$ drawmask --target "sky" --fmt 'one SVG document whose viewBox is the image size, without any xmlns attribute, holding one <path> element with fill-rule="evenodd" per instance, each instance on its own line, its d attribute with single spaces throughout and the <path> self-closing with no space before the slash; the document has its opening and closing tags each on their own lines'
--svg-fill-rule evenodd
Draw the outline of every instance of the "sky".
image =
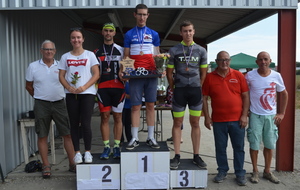
<svg viewBox="0 0 300 190">
<path fill-rule="evenodd" d="M 270 55 L 272 60 L 277 66 L 277 50 L 278 18 L 278 14 L 276 14 L 263 20 L 238 31 L 222 38 L 209 44 L 208 45 L 208 63 L 215 60 L 216 56 L 218 52 L 224 50 L 228 52 L 231 56 L 240 53 L 244 53 L 256 57 L 260 51 L 267 51 Z M 300 7 L 297 10 L 297 31 L 296 54 L 296 61 L 300 63 Z M 298 3 L 298 8 L 300 5 Z"/>
</svg>

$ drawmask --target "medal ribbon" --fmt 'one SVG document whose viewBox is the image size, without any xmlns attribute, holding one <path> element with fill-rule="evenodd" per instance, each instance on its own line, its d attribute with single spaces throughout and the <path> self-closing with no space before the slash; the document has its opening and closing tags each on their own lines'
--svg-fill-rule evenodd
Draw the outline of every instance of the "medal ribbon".
<svg viewBox="0 0 300 190">
<path fill-rule="evenodd" d="M 186 55 L 186 54 L 184 50 L 184 45 L 182 45 L 183 52 L 187 67 L 188 69 L 188 67 L 192 53 L 194 45 L 192 45 L 192 47 L 190 51 L 189 57 L 188 61 Z M 187 47 L 189 48 L 188 45 Z"/>
<path fill-rule="evenodd" d="M 112 59 L 113 49 L 114 49 L 114 45 L 113 43 L 112 47 L 110 55 L 110 58 L 107 57 L 107 53 L 108 54 L 106 51 L 104 43 L 103 45 L 103 49 L 105 54 L 105 58 L 107 62 L 108 65 L 108 69 L 110 69 L 110 63 Z M 108 44 L 107 46 L 109 47 Z"/>
<path fill-rule="evenodd" d="M 140 38 L 139 31 L 138 32 L 138 28 L 136 25 L 136 30 L 138 38 L 139 43 L 140 45 L 140 49 L 142 53 L 142 49 L 144 42 L 144 38 L 146 31 L 147 27 L 145 25 L 144 35 L 143 33 L 142 38 Z M 141 29 L 142 31 L 142 28 Z"/>
</svg>

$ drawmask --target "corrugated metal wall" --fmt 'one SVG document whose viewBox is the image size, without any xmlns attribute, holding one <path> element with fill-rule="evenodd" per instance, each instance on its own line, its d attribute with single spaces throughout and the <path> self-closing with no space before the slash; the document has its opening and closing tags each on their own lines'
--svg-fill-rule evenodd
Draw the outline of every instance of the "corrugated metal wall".
<svg viewBox="0 0 300 190">
<path fill-rule="evenodd" d="M 36 9 L 40 9 L 44 8 L 49 9 L 66 8 L 64 9 L 77 7 L 86 8 L 104 7 L 107 8 L 132 8 L 141 3 L 147 4 L 149 8 L 176 8 L 180 7 L 185 8 L 197 7 L 206 8 L 253 8 L 257 9 L 264 8 L 281 8 L 279 9 L 286 8 L 297 7 L 297 0 L 22 0 L 0 0 L 0 8 L 17 9 L 15 8 Z"/>
<path fill-rule="evenodd" d="M 22 116 L 23 113 L 33 109 L 33 99 L 29 95 L 25 89 L 25 72 L 29 64 L 41 57 L 39 50 L 41 43 L 46 39 L 50 39 L 56 43 L 57 53 L 55 57 L 59 60 L 61 55 L 71 49 L 69 37 L 69 32 L 71 27 L 77 26 L 77 24 L 62 12 L 58 10 L 46 10 L 42 11 L 34 10 L 28 11 L 0 11 L 0 26 L 1 30 L 0 37 L 0 67 L 1 71 L 0 92 L 2 96 L 0 98 L 0 113 L 0 150 L 1 154 L 0 161 L 5 174 L 12 170 L 24 160 L 23 151 L 20 134 L 20 129 L 18 121 Z M 85 33 L 86 38 L 83 48 L 91 50 L 95 49 L 100 44 L 100 38 L 93 34 Z M 36 136 L 33 129 L 28 129 L 28 138 L 30 149 L 29 153 L 37 150 Z"/>
</svg>

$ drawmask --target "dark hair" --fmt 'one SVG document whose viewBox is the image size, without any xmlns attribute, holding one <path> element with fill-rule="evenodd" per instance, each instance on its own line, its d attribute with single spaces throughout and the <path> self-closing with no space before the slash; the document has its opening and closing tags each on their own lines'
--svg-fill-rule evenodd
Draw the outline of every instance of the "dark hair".
<svg viewBox="0 0 300 190">
<path fill-rule="evenodd" d="M 147 9 L 148 11 L 148 7 L 144 4 L 139 4 L 137 5 L 136 5 L 135 9 L 135 13 L 137 13 L 137 10 L 140 9 Z"/>
<path fill-rule="evenodd" d="M 82 35 L 84 39 L 86 37 L 84 35 L 81 27 L 72 27 L 74 28 L 70 28 L 70 34 L 74 31 L 80 32 Z"/>
<path fill-rule="evenodd" d="M 192 25 L 194 29 L 194 26 L 192 22 L 188 20 L 186 20 L 184 21 L 180 24 L 180 32 L 182 29 L 182 27 L 184 27 Z"/>
</svg>

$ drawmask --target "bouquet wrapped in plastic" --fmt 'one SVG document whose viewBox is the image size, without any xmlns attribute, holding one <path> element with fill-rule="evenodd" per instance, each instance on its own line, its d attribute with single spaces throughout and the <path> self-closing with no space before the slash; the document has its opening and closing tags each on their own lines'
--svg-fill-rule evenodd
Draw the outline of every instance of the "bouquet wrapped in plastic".
<svg viewBox="0 0 300 190">
<path fill-rule="evenodd" d="M 160 74 L 164 72 L 166 70 L 167 64 L 169 60 L 170 55 L 166 53 L 162 53 L 162 54 L 155 55 L 153 56 L 155 61 L 156 67 L 159 74 L 160 72 Z"/>
</svg>

